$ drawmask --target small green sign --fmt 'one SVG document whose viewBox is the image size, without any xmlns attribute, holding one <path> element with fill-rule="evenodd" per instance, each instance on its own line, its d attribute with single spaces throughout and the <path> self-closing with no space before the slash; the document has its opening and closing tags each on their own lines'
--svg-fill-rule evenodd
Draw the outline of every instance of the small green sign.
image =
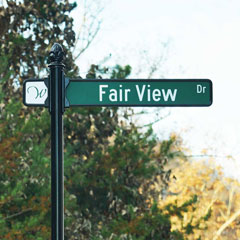
<svg viewBox="0 0 240 240">
<path fill-rule="evenodd" d="M 77 80 L 72 79 L 71 78 L 66 90 L 66 97 L 70 106 L 210 106 L 212 103 L 212 82 L 207 79 L 193 79 L 189 80 L 171 79 L 141 80 L 105 80 L 101 79 L 97 80 Z"/>
</svg>

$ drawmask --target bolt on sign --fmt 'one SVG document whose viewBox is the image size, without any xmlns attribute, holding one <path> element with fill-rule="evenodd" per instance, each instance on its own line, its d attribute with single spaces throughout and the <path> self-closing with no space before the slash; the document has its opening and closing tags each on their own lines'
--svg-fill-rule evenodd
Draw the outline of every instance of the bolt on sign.
<svg viewBox="0 0 240 240">
<path fill-rule="evenodd" d="M 167 106 L 171 107 L 184 106 L 210 106 L 212 103 L 213 90 L 211 81 L 207 79 L 156 79 L 152 80 L 142 79 L 113 80 L 107 79 L 104 80 L 100 79 L 90 80 L 65 78 L 64 70 L 64 65 L 62 62 L 64 55 L 61 44 L 55 43 L 52 47 L 49 56 L 50 62 L 49 66 L 50 73 L 47 78 L 39 79 L 26 79 L 23 85 L 23 103 L 27 106 L 43 106 L 48 108 L 51 115 L 51 231 L 51 240 L 64 240 L 64 180 L 63 129 L 63 116 L 65 108 L 73 106 L 156 106 Z"/>
</svg>

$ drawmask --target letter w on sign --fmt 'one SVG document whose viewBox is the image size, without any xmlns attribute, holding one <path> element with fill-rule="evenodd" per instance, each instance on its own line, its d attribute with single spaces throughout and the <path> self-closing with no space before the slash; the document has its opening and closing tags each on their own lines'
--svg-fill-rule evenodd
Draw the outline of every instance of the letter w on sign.
<svg viewBox="0 0 240 240">
<path fill-rule="evenodd" d="M 48 83 L 47 78 L 43 79 L 28 79 L 24 81 L 23 90 L 23 103 L 28 106 L 47 106 L 48 92 L 48 86 L 47 88 Z"/>
</svg>

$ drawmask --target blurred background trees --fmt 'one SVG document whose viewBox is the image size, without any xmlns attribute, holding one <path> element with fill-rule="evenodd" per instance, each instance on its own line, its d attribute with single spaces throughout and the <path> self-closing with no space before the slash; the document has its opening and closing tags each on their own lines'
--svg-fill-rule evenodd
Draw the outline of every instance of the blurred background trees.
<svg viewBox="0 0 240 240">
<path fill-rule="evenodd" d="M 221 216 L 219 228 L 208 227 L 213 231 L 217 231 L 214 236 L 220 236 L 223 231 L 230 226 L 237 226 L 234 212 L 237 208 L 233 203 L 234 190 L 229 196 L 230 205 L 226 208 L 223 202 L 219 202 L 217 193 L 212 197 L 202 195 L 202 191 L 208 187 L 215 191 L 215 185 L 222 186 L 221 180 L 214 180 L 211 186 L 204 185 L 213 174 L 204 169 L 200 180 L 188 162 L 182 150 L 181 140 L 174 135 L 167 140 L 161 141 L 154 134 L 151 127 L 143 129 L 133 121 L 131 108 L 120 111 L 115 107 L 80 107 L 66 110 L 64 115 L 65 195 L 65 238 L 70 240 L 85 239 L 184 239 L 192 236 L 204 239 L 209 220 L 213 222 Z M 77 34 L 73 30 L 73 20 L 69 15 L 77 5 L 66 0 L 62 1 L 10 1 L 1 1 L 0 10 L 0 152 L 0 239 L 50 239 L 50 208 L 50 119 L 48 110 L 43 108 L 28 108 L 22 105 L 22 83 L 27 78 L 41 78 L 47 75 L 47 63 L 49 51 L 54 42 L 62 43 L 65 53 L 66 76 L 79 76 L 76 60 L 90 46 L 100 28 L 100 21 L 93 12 L 100 13 L 102 9 L 97 1 L 84 1 L 82 6 L 84 19 L 82 27 Z M 91 66 L 85 78 L 96 78 L 107 77 L 112 79 L 127 78 L 131 72 L 131 65 L 110 67 L 100 64 Z M 173 164 L 180 159 L 184 162 L 174 167 L 176 171 L 172 174 Z M 222 206 L 222 213 L 214 208 L 218 203 Z M 195 178 L 187 174 L 181 175 L 182 168 L 186 172 L 192 173 Z M 200 182 L 201 187 L 196 189 L 196 182 Z M 179 191 L 175 192 L 176 185 Z"/>
</svg>

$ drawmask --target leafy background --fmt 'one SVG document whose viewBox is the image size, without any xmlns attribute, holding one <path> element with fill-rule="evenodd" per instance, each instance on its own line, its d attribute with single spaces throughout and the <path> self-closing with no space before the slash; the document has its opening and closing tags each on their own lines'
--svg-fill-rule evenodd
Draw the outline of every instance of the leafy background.
<svg viewBox="0 0 240 240">
<path fill-rule="evenodd" d="M 235 180 L 224 177 L 220 169 L 213 165 L 189 160 L 180 137 L 174 133 L 166 140 L 158 139 L 152 129 L 152 124 L 141 126 L 134 121 L 134 109 L 122 108 L 83 107 L 66 110 L 64 115 L 65 195 L 65 238 L 70 240 L 85 239 L 206 239 L 236 239 L 240 236 L 239 227 L 239 183 Z M 92 64 L 85 76 L 79 76 L 79 68 L 75 63 L 77 58 L 89 48 L 100 27 L 96 18 L 89 18 L 91 22 L 86 22 L 79 35 L 73 29 L 73 19 L 68 15 L 77 5 L 68 1 L 24 1 L 3 1 L 0 6 L 0 211 L 0 239 L 51 239 L 50 166 L 50 117 L 47 109 L 25 107 L 22 103 L 22 85 L 24 80 L 30 77 L 42 77 L 48 75 L 47 64 L 49 51 L 54 42 L 62 43 L 65 53 L 66 75 L 88 78 L 103 78 L 120 79 L 127 78 L 132 70 L 131 66 L 125 65 L 106 66 L 104 61 L 98 64 Z M 80 48 L 76 48 L 78 42 Z"/>
</svg>

